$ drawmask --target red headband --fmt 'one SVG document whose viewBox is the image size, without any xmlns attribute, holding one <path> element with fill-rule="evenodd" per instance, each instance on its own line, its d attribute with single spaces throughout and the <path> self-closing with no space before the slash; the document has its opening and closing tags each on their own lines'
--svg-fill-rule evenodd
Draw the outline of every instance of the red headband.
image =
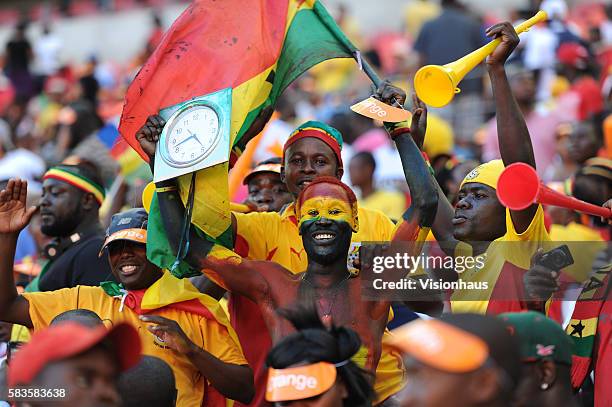
<svg viewBox="0 0 612 407">
<path fill-rule="evenodd" d="M 335 155 L 338 161 L 339 166 L 342 166 L 341 150 L 339 144 L 333 137 L 323 130 L 318 128 L 310 127 L 301 129 L 292 134 L 286 142 L 283 149 L 283 164 L 284 160 L 285 153 L 289 146 L 298 140 L 309 137 L 318 139 L 322 141 L 331 148 Z"/>
</svg>

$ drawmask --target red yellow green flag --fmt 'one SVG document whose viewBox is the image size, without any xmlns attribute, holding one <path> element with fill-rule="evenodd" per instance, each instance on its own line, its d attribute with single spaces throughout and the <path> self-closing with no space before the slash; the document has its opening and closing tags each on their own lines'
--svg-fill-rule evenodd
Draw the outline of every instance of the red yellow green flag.
<svg viewBox="0 0 612 407">
<path fill-rule="evenodd" d="M 196 0 L 181 14 L 164 36 L 158 47 L 140 71 L 127 92 L 119 129 L 122 136 L 142 157 L 147 159 L 134 136 L 149 115 L 156 114 L 162 109 L 193 98 L 228 88 L 232 89 L 230 140 L 231 152 L 234 159 L 243 151 L 242 137 L 262 109 L 273 104 L 284 89 L 301 74 L 313 66 L 328 59 L 353 57 L 356 49 L 342 32 L 320 2 L 316 0 Z M 208 237 L 227 246 L 231 240 L 231 220 L 229 206 L 227 178 L 229 162 L 197 172 L 192 222 Z M 148 250 L 150 259 L 163 267 L 169 267 L 172 262 L 154 196 L 150 212 Z M 191 175 L 179 177 L 179 187 L 183 202 L 187 201 Z"/>
</svg>

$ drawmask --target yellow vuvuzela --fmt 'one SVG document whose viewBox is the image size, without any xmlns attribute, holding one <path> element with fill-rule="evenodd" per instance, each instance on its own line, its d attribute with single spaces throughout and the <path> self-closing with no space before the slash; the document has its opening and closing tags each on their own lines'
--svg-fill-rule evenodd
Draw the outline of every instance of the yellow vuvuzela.
<svg viewBox="0 0 612 407">
<path fill-rule="evenodd" d="M 501 41 L 500 39 L 495 39 L 486 45 L 459 59 L 451 63 L 442 66 L 436 65 L 428 65 L 421 68 L 417 71 L 414 81 L 414 87 L 418 97 L 428 105 L 435 107 L 442 107 L 450 103 L 456 93 L 460 93 L 460 89 L 456 87 L 463 77 L 494 51 Z M 534 25 L 547 19 L 547 14 L 543 11 L 539 11 L 536 15 L 515 27 L 515 31 L 519 34 L 527 30 Z"/>
</svg>

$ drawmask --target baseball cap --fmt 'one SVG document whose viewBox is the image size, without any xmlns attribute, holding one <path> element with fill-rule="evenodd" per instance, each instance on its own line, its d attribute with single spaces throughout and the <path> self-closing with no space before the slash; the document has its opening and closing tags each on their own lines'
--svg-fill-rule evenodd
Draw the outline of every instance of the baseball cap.
<svg viewBox="0 0 612 407">
<path fill-rule="evenodd" d="M 518 381 L 521 369 L 518 344 L 517 340 L 507 331 L 505 324 L 493 317 L 475 314 L 446 314 L 437 319 L 414 321 L 394 330 L 390 345 L 404 353 L 431 367 L 450 373 L 467 373 L 491 363 L 502 369 L 515 386 Z"/>
<path fill-rule="evenodd" d="M 434 368 L 451 373 L 463 373 L 473 371 L 483 366 L 489 355 L 488 345 L 481 339 L 469 333 L 439 320 L 417 320 L 394 330 L 390 344 L 405 354 L 408 354 L 423 363 Z"/>
<path fill-rule="evenodd" d="M 141 351 L 141 341 L 136 329 L 130 325 L 125 323 L 118 324 L 109 330 L 104 326 L 93 329 L 74 322 L 66 322 L 45 329 L 34 334 L 29 342 L 22 347 L 12 360 L 8 372 L 8 383 L 10 387 L 17 385 L 25 385 L 30 383 L 48 364 L 73 357 L 90 349 L 107 339 L 112 343 L 114 351 L 120 364 L 121 371 L 125 371 L 139 363 Z"/>
<path fill-rule="evenodd" d="M 106 238 L 100 252 L 100 256 L 103 249 L 107 247 L 112 242 L 118 240 L 127 240 L 139 243 L 146 244 L 147 240 L 147 232 L 148 214 L 144 208 L 134 208 L 127 211 L 116 214 L 112 216 L 110 225 L 107 230 L 106 234 Z"/>
<path fill-rule="evenodd" d="M 280 174 L 281 170 L 281 159 L 279 158 L 276 160 L 267 160 L 258 164 L 253 170 L 246 175 L 243 181 L 243 185 L 247 185 L 251 178 L 256 175 L 262 173 L 267 173 L 265 172 L 271 173 Z"/>
<path fill-rule="evenodd" d="M 561 327 L 557 323 L 538 312 L 530 311 L 529 312 L 511 313 L 505 313 L 498 316 L 502 321 L 506 323 L 511 334 L 518 337 L 520 343 L 521 357 L 523 361 L 552 360 L 556 362 L 571 365 L 572 361 L 572 344 L 571 340 Z"/>
</svg>

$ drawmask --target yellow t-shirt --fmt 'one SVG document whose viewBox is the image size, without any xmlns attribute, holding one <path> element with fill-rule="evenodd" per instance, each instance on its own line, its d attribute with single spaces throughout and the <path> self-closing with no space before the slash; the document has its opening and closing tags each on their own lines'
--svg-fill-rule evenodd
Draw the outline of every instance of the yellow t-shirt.
<svg viewBox="0 0 612 407">
<path fill-rule="evenodd" d="M 101 287 L 78 286 L 49 292 L 24 293 L 23 296 L 29 301 L 29 313 L 35 330 L 45 328 L 56 315 L 71 309 L 87 309 L 97 313 L 106 324 L 126 322 L 136 327 L 140 335 L 144 354 L 158 357 L 166 362 L 174 372 L 177 389 L 177 406 L 191 407 L 201 405 L 205 395 L 206 380 L 185 355 L 177 353 L 168 348 L 147 330 L 145 323 L 139 320 L 139 315 L 126 306 L 120 311 L 121 299 L 108 296 Z M 151 313 L 176 321 L 192 342 L 226 363 L 247 365 L 239 344 L 232 341 L 226 326 L 197 314 L 166 307 Z"/>
<path fill-rule="evenodd" d="M 531 258 L 538 248 L 543 246 L 544 250 L 551 248 L 547 243 L 551 241 L 545 227 L 543 210 L 540 204 L 535 215 L 526 231 L 520 234 L 516 232 L 508 210 L 506 210 L 506 234 L 492 242 L 486 252 L 484 263 L 480 269 L 477 265 L 465 271 L 458 276 L 465 282 L 488 283 L 488 289 L 467 289 L 455 291 L 451 297 L 451 307 L 453 313 L 495 313 L 507 311 L 515 311 L 520 299 L 523 284 L 522 275 L 517 275 L 529 269 Z M 460 242 L 455 249 L 455 256 L 472 256 L 472 250 L 470 245 Z M 495 308 L 488 308 L 492 296 L 495 300 Z"/>
<path fill-rule="evenodd" d="M 233 213 L 236 219 L 237 231 L 235 250 L 240 256 L 253 260 L 271 260 L 281 265 L 296 274 L 305 271 L 307 267 L 307 256 L 304 250 L 296 219 L 294 204 L 290 204 L 282 213 L 270 212 L 256 212 L 247 214 Z M 382 212 L 358 207 L 359 232 L 352 234 L 352 243 L 391 241 L 396 225 Z"/>
<path fill-rule="evenodd" d="M 403 214 L 407 208 L 407 203 L 406 196 L 400 192 L 382 190 L 378 190 L 371 195 L 359 201 L 359 206 L 367 209 L 380 211 L 385 214 L 390 218 L 396 220 L 401 220 Z"/>
<path fill-rule="evenodd" d="M 304 250 L 296 219 L 294 204 L 290 204 L 282 213 L 262 212 L 245 214 L 235 213 L 237 228 L 235 251 L 243 257 L 253 260 L 270 260 L 278 263 L 294 273 L 303 272 L 307 267 L 307 256 Z M 382 401 L 396 393 L 402 388 L 404 377 L 404 370 L 402 361 L 400 356 L 383 342 L 382 354 L 377 369 L 374 387 L 378 397 L 378 401 Z M 359 231 L 352 236 L 352 243 L 391 241 L 397 226 L 386 216 L 382 212 L 358 207 Z M 357 363 L 361 362 L 362 356 L 356 355 Z M 244 342 L 243 346 L 247 347 L 250 345 Z M 234 325 L 240 321 L 233 320 Z"/>
</svg>

